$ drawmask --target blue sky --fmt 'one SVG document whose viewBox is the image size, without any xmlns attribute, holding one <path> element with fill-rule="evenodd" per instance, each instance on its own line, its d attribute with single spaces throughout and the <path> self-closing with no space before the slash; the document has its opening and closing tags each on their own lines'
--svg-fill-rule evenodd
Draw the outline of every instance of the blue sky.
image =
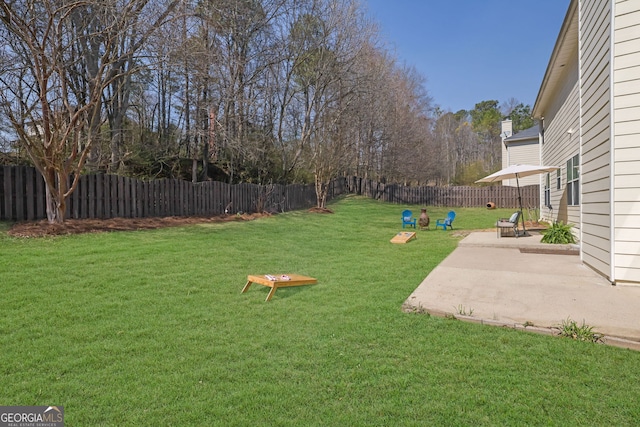
<svg viewBox="0 0 640 427">
<path fill-rule="evenodd" d="M 425 86 L 434 103 L 444 109 L 453 111 L 473 109 L 477 102 L 494 99 L 501 103 L 513 98 L 533 107 L 545 71 L 568 7 L 571 0 L 362 0 L 364 6 L 380 27 L 382 38 L 396 55 L 400 62 L 415 67 L 426 80 Z"/>
</svg>

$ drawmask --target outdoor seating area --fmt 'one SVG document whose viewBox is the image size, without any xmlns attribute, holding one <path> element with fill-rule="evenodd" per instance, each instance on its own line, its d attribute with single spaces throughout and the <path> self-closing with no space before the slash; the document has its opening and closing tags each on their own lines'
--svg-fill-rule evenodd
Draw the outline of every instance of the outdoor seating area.
<svg viewBox="0 0 640 427">
<path fill-rule="evenodd" d="M 413 217 L 412 211 L 407 209 L 402 212 L 402 227 L 403 229 L 407 226 L 413 227 L 415 230 L 416 226 L 416 218 Z"/>
<path fill-rule="evenodd" d="M 512 214 L 510 218 L 501 218 L 497 220 L 496 224 L 497 238 L 503 237 L 509 235 L 512 230 L 513 236 L 517 238 L 519 235 L 518 225 L 521 214 L 520 210 Z"/>
<path fill-rule="evenodd" d="M 442 219 L 437 219 L 436 222 L 436 229 L 441 228 L 446 231 L 448 226 L 451 230 L 453 229 L 452 225 L 454 220 L 455 220 L 456 214 L 454 211 L 449 211 L 446 218 Z"/>
</svg>

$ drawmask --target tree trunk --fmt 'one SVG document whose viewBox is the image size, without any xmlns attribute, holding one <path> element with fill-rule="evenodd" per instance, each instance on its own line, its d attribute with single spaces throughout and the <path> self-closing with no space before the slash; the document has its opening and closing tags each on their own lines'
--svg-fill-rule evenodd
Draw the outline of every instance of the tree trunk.
<svg viewBox="0 0 640 427">
<path fill-rule="evenodd" d="M 315 184 L 317 207 L 323 210 L 326 206 L 327 195 L 327 191 L 328 185 L 324 182 L 316 175 Z"/>
<path fill-rule="evenodd" d="M 57 208 L 58 204 L 56 198 L 52 194 L 50 190 L 48 185 L 45 186 L 46 192 L 46 207 L 47 219 L 50 224 L 61 223 L 58 217 L 58 212 Z"/>
<path fill-rule="evenodd" d="M 206 141 L 203 145 L 202 164 L 201 182 L 202 181 L 206 181 L 208 180 L 208 176 L 209 170 L 208 172 L 209 158 L 209 145 Z"/>
<path fill-rule="evenodd" d="M 66 211 L 66 200 L 64 196 L 67 188 L 67 183 L 66 178 L 61 180 L 60 175 L 53 171 L 48 171 L 43 174 L 45 181 L 46 207 L 47 219 L 50 224 L 61 224 L 64 222 Z"/>
<path fill-rule="evenodd" d="M 197 173 L 198 169 L 198 159 L 194 156 L 192 159 L 192 183 L 197 183 L 198 181 Z"/>
<path fill-rule="evenodd" d="M 122 136 L 120 131 L 117 130 L 113 132 L 110 143 L 110 148 L 111 154 L 109 168 L 109 172 L 113 174 L 118 173 L 119 166 L 121 162 L 122 157 L 121 152 L 121 142 Z"/>
</svg>

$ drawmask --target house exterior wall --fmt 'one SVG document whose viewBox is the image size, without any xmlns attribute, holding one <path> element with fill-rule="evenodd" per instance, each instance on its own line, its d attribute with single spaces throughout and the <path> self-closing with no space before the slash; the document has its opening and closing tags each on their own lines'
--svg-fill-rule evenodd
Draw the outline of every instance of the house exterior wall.
<svg viewBox="0 0 640 427">
<path fill-rule="evenodd" d="M 503 160 L 503 168 L 517 164 L 540 165 L 540 160 L 539 143 L 538 139 L 529 139 L 527 140 L 515 141 L 508 143 L 508 149 L 508 153 L 503 155 L 503 159 L 508 158 L 508 162 L 505 164 Z M 536 185 L 540 185 L 540 174 L 519 179 L 519 186 Z M 516 181 L 514 178 L 509 180 L 503 180 L 501 185 L 516 186 Z M 503 145 L 504 153 L 507 149 Z"/>
<path fill-rule="evenodd" d="M 561 190 L 556 190 L 555 174 L 550 175 L 550 191 L 552 210 L 541 207 L 541 213 L 546 219 L 560 220 L 579 225 L 581 256 L 584 263 L 600 273 L 614 283 L 640 285 L 640 0 L 571 0 L 568 11 L 551 58 L 534 107 L 534 117 L 542 120 L 543 140 L 541 152 L 543 164 L 561 166 Z M 567 160 L 579 153 L 580 206 L 567 206 Z"/>
<path fill-rule="evenodd" d="M 574 230 L 579 236 L 580 222 L 580 206 L 568 206 L 567 202 L 566 175 L 566 161 L 580 152 L 579 139 L 579 111 L 578 56 L 576 51 L 571 61 L 565 65 L 554 100 L 542 114 L 543 135 L 541 151 L 543 164 L 553 166 L 561 166 L 561 188 L 558 190 L 555 184 L 555 174 L 551 173 L 551 186 L 550 193 L 552 210 L 541 205 L 541 215 L 543 219 L 550 221 L 559 221 L 575 225 Z"/>
<path fill-rule="evenodd" d="M 613 37 L 613 78 L 614 82 L 613 99 L 613 193 L 614 218 L 612 235 L 614 240 L 613 255 L 616 282 L 640 282 L 640 125 L 640 12 L 637 1 L 616 0 L 614 4 L 613 20 L 614 24 Z"/>
<path fill-rule="evenodd" d="M 611 1 L 580 0 L 579 20 L 580 102 L 581 119 L 580 134 L 581 145 L 580 156 L 580 185 L 582 217 L 581 238 L 583 262 L 589 265 L 611 279 L 611 228 L 612 224 L 611 205 L 611 62 Z"/>
<path fill-rule="evenodd" d="M 510 165 L 509 154 L 506 148 L 505 143 L 505 139 L 512 136 L 513 132 L 513 125 L 511 119 L 506 119 L 501 122 L 501 134 L 502 142 L 501 146 L 502 166 L 502 170 Z M 503 181 L 503 185 L 506 185 Z"/>
</svg>

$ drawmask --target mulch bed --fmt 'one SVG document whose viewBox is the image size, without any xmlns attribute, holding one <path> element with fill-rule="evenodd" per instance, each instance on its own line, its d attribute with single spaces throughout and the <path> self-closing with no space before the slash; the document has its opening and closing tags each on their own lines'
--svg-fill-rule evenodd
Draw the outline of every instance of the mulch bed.
<svg viewBox="0 0 640 427">
<path fill-rule="evenodd" d="M 311 208 L 308 211 L 312 213 L 335 213 L 330 209 L 326 208 L 322 208 L 315 207 Z"/>
<path fill-rule="evenodd" d="M 67 219 L 63 224 L 50 224 L 45 220 L 15 223 L 6 234 L 17 237 L 38 237 L 101 232 L 145 230 L 194 224 L 215 223 L 234 221 L 250 221 L 271 215 L 267 213 L 256 213 L 254 214 L 226 215 L 207 217 L 173 217 L 151 218 L 122 218 L 100 219 Z"/>
<path fill-rule="evenodd" d="M 126 231 L 145 230 L 195 224 L 216 223 L 234 221 L 249 221 L 270 216 L 270 213 L 254 213 L 252 214 L 223 215 L 208 217 L 180 217 L 138 218 L 85 219 L 67 219 L 61 224 L 51 224 L 46 220 L 20 222 L 13 225 L 7 234 L 16 237 L 32 238 L 50 236 L 118 231 Z M 308 210 L 312 213 L 333 213 L 331 209 L 314 207 Z"/>
</svg>

